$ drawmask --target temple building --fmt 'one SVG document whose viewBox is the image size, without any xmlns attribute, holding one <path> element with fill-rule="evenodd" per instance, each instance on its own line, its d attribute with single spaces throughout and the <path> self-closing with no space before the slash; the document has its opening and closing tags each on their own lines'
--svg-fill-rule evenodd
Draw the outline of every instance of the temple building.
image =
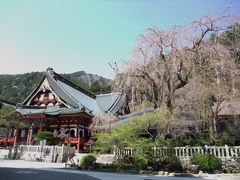
<svg viewBox="0 0 240 180">
<path fill-rule="evenodd" d="M 65 134 L 67 135 L 62 142 L 60 138 L 54 138 L 54 144 L 59 144 L 61 142 L 66 144 L 69 143 L 73 146 L 75 146 L 78 152 L 84 152 L 88 151 L 87 143 L 91 137 L 91 133 L 89 130 L 89 126 L 92 122 L 94 116 L 103 113 L 108 113 L 112 115 L 120 115 L 124 114 L 125 95 L 119 92 L 97 95 L 95 95 L 76 85 L 55 72 L 52 68 L 48 68 L 42 79 L 35 89 L 21 104 L 17 105 L 16 109 L 19 113 L 23 122 L 28 126 L 24 129 L 16 129 L 14 133 L 15 135 L 15 140 L 14 144 L 32 144 L 38 132 L 43 131 L 49 131 L 60 134 L 62 129 L 66 130 Z"/>
<path fill-rule="evenodd" d="M 14 117 L 7 117 L 6 115 L 2 117 L 0 112 L 0 121 L 1 119 L 0 126 L 0 147 L 4 147 L 13 146 L 15 141 L 16 141 L 14 133 L 15 132 L 15 128 L 14 124 L 9 124 L 8 127 L 5 123 L 6 119 L 9 118 L 16 118 Z M 14 103 L 1 99 L 0 100 L 0 110 L 5 106 L 9 106 L 14 110 L 16 106 Z"/>
<path fill-rule="evenodd" d="M 236 100 L 228 101 L 224 101 L 218 104 L 216 103 L 211 107 L 213 115 L 216 114 L 216 129 L 217 133 L 227 133 L 231 135 L 237 135 L 236 137 L 238 142 L 240 143 L 240 136 L 239 132 L 240 128 L 240 103 L 239 99 L 234 99 Z"/>
</svg>

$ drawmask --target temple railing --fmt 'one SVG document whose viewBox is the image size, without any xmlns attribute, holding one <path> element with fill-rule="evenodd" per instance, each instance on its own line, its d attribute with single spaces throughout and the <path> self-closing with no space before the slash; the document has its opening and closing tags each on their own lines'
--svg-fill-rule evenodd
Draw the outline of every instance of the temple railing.
<svg viewBox="0 0 240 180">
<path fill-rule="evenodd" d="M 9 142 L 14 143 L 15 137 L 8 137 L 7 142 Z"/>
<path fill-rule="evenodd" d="M 5 137 L 0 137 L 0 142 L 2 142 L 13 143 L 15 139 L 15 137 L 7 137 L 9 138 Z"/>
<path fill-rule="evenodd" d="M 81 138 L 73 137 L 67 137 L 64 139 L 64 143 L 77 144 L 79 143 L 80 139 Z"/>
<path fill-rule="evenodd" d="M 0 137 L 0 142 L 6 142 L 6 138 L 4 137 Z"/>
<path fill-rule="evenodd" d="M 62 140 L 58 138 L 55 138 L 54 140 L 54 144 L 58 144 L 62 142 L 62 143 L 66 144 L 70 143 L 71 144 L 79 144 L 80 143 L 81 144 L 85 142 L 86 141 L 82 138 L 74 137 L 67 137 L 63 139 Z"/>
<path fill-rule="evenodd" d="M 154 158 L 158 158 L 164 156 L 171 155 L 169 154 L 174 155 L 178 157 L 182 160 L 190 160 L 190 158 L 194 156 L 193 155 L 197 153 L 200 154 L 209 154 L 214 155 L 218 157 L 223 160 L 225 160 L 235 158 L 239 158 L 240 156 L 240 146 L 230 146 L 224 145 L 226 146 L 214 146 L 192 147 L 188 146 L 182 147 L 171 147 L 173 148 L 165 147 L 159 147 L 145 148 L 141 149 L 142 152 L 146 151 L 151 152 L 151 153 Z M 134 155 L 137 150 L 132 148 L 120 148 L 114 147 L 114 155 L 118 158 L 120 158 L 124 156 L 134 156 Z"/>
</svg>

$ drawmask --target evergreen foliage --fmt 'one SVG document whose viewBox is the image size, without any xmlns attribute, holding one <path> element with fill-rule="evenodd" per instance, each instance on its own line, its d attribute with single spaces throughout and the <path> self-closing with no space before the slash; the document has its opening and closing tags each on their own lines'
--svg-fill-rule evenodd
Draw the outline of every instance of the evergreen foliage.
<svg viewBox="0 0 240 180">
<path fill-rule="evenodd" d="M 129 122 L 118 126 L 111 130 L 109 133 L 107 132 L 100 133 L 96 135 L 97 140 L 94 146 L 94 150 L 100 153 L 109 153 L 115 144 L 119 148 L 126 147 L 136 148 L 143 147 L 152 147 L 156 145 L 169 146 L 173 142 L 168 139 L 180 139 L 184 136 L 187 131 L 186 126 L 179 120 L 175 119 L 171 112 L 164 108 L 163 109 L 159 109 L 154 112 L 150 113 L 146 113 L 143 115 L 135 117 L 129 120 Z"/>
<path fill-rule="evenodd" d="M 42 131 L 38 133 L 37 136 L 37 141 L 39 144 L 40 140 L 44 140 L 45 139 L 46 140 L 46 144 L 48 145 L 52 145 L 53 137 L 53 133 L 48 131 Z"/>
<path fill-rule="evenodd" d="M 200 170 L 204 171 L 205 172 L 213 172 L 214 170 L 218 170 L 220 169 L 222 164 L 221 159 L 220 159 L 216 156 L 208 154 L 195 154 L 192 159 L 192 163 L 198 165 Z"/>
<path fill-rule="evenodd" d="M 102 85 L 97 81 L 96 81 L 92 83 L 89 89 L 92 93 L 96 94 L 107 93 L 111 92 L 111 86 L 109 85 Z"/>
<path fill-rule="evenodd" d="M 93 168 L 96 161 L 96 157 L 94 155 L 90 154 L 85 156 L 81 159 L 80 166 L 81 168 L 86 169 Z"/>
<path fill-rule="evenodd" d="M 9 106 L 5 105 L 7 106 L 2 106 L 2 108 L 0 110 L 0 126 L 3 127 L 14 127 L 23 128 L 27 126 L 22 122 L 20 120 L 16 111 L 14 107 L 10 106 Z"/>
<path fill-rule="evenodd" d="M 43 73 L 37 72 L 31 72 L 33 73 L 29 73 L 18 75 L 0 75 L 0 95 L 1 99 L 4 99 L 11 102 L 15 103 L 19 103 L 23 101 L 31 92 L 32 90 L 36 88 L 37 85 L 41 79 L 43 75 Z"/>
<path fill-rule="evenodd" d="M 168 155 L 170 156 L 163 156 L 157 159 L 154 159 L 152 162 L 153 169 L 159 171 L 159 170 L 171 172 L 181 172 L 183 169 L 181 162 L 179 158 L 173 155 Z"/>
</svg>

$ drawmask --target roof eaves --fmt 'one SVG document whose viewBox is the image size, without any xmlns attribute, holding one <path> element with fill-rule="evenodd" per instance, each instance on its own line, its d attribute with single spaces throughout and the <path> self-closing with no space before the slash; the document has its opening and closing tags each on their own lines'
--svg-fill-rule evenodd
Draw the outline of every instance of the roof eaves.
<svg viewBox="0 0 240 180">
<path fill-rule="evenodd" d="M 117 98 L 116 99 L 114 102 L 107 111 L 108 112 L 112 113 L 113 114 L 117 113 L 115 112 L 113 112 L 113 111 L 118 104 L 119 106 L 119 103 L 122 99 L 123 97 L 124 99 L 122 92 L 121 95 L 117 96 L 119 97 Z M 123 104 L 120 105 L 121 107 L 122 105 Z M 119 110 L 118 108 L 117 112 L 118 110 Z"/>
</svg>

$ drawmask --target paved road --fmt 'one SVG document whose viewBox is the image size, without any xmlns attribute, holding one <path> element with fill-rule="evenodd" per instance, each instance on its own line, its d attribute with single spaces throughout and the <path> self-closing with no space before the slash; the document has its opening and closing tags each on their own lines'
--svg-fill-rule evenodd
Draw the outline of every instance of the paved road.
<svg viewBox="0 0 240 180">
<path fill-rule="evenodd" d="M 0 180 L 204 180 L 200 178 L 188 177 L 177 177 L 157 176 L 135 175 L 128 174 L 112 173 L 97 172 L 89 171 L 83 171 L 72 169 L 64 169 L 64 163 L 51 163 L 37 162 L 33 162 L 18 160 L 0 160 Z M 208 175 L 204 179 L 232 180 L 240 180 L 240 176 L 232 175 Z"/>
<path fill-rule="evenodd" d="M 175 177 L 157 177 L 151 176 L 153 177 L 146 176 L 134 175 L 120 174 L 108 173 L 92 172 L 75 170 L 63 169 L 41 169 L 19 168 L 0 168 L 0 180 L 181 180 L 185 179 L 190 180 L 194 179 L 195 180 L 195 178 L 182 178 L 184 177 L 179 178 Z"/>
<path fill-rule="evenodd" d="M 66 173 L 62 173 L 64 172 L 58 173 L 60 172 L 44 171 L 39 169 L 35 169 L 17 168 L 0 168 L 0 180 L 78 180 L 99 180 L 99 179 L 92 177 L 88 175 L 83 174 L 79 175 L 80 174 Z"/>
<path fill-rule="evenodd" d="M 39 168 L 37 169 L 48 168 L 50 169 L 55 168 L 64 168 L 65 166 L 65 164 L 63 163 L 56 163 L 40 162 L 27 161 L 21 160 L 4 160 L 0 159 L 0 169 L 1 167 L 18 168 L 34 168 L 32 169 Z"/>
<path fill-rule="evenodd" d="M 99 172 L 87 171 L 83 171 L 72 169 L 68 169 L 64 168 L 65 164 L 63 163 L 57 163 L 35 162 L 19 160 L 0 160 L 0 180 L 38 180 L 66 180 L 75 180 L 73 179 L 82 180 L 93 180 L 97 179 L 104 180 L 182 180 L 186 178 L 180 177 L 163 177 L 157 176 L 135 175 L 130 174 L 110 173 Z M 187 178 L 189 180 L 197 180 L 194 178 Z"/>
<path fill-rule="evenodd" d="M 115 173 L 108 173 L 100 172 L 88 171 L 84 171 L 65 169 L 47 169 L 47 171 L 62 172 L 71 173 L 75 173 L 81 175 L 81 174 L 85 174 L 89 175 L 98 179 L 105 180 L 203 180 L 199 178 L 185 177 L 180 177 L 160 176 L 156 176 L 138 175 L 131 174 Z"/>
</svg>

